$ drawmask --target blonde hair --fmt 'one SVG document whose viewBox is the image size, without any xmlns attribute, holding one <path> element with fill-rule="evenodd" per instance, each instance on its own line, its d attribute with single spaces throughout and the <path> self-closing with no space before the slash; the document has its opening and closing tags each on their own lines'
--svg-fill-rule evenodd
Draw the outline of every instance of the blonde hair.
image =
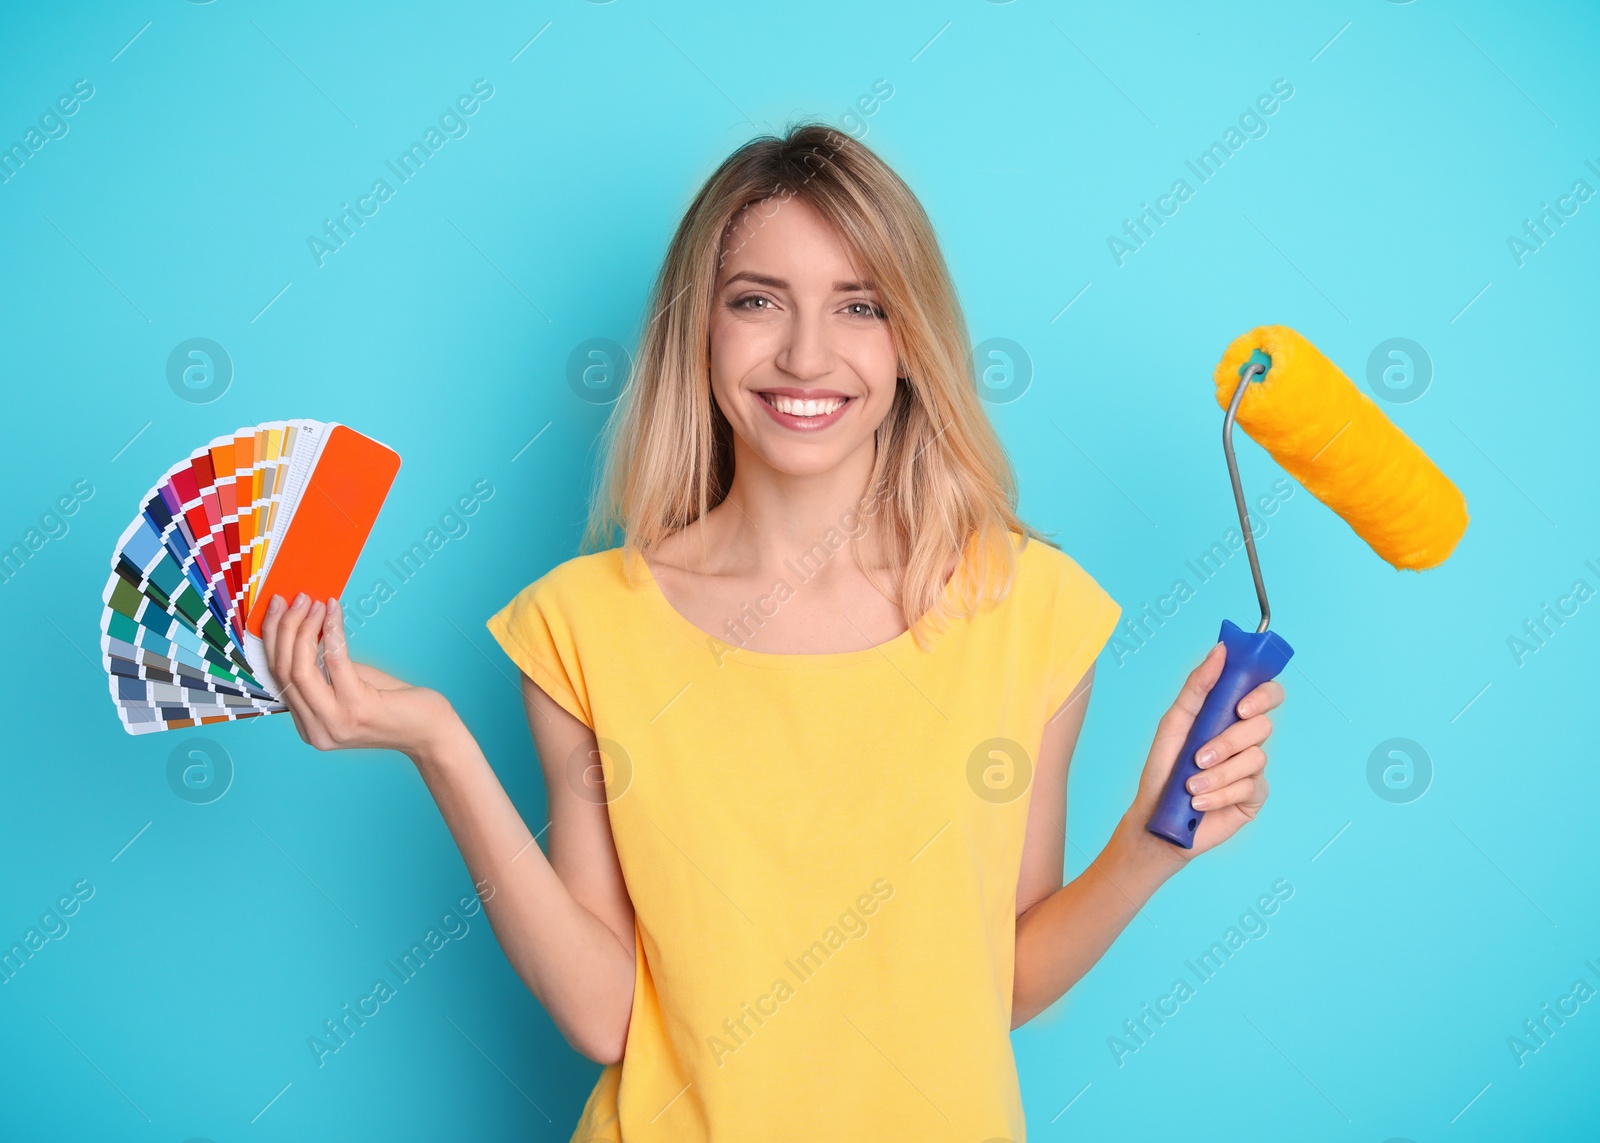
<svg viewBox="0 0 1600 1143">
<path fill-rule="evenodd" d="M 973 378 L 966 324 L 932 225 L 910 188 L 866 145 L 823 124 L 793 124 L 783 137 L 761 136 L 740 147 L 721 164 L 692 201 L 673 236 L 653 291 L 631 381 L 605 427 L 605 462 L 592 500 L 583 551 L 613 547 L 620 530 L 623 549 L 647 556 L 669 535 L 700 518 L 728 495 L 733 476 L 732 429 L 711 395 L 709 329 L 718 269 L 725 258 L 788 199 L 799 196 L 835 227 L 880 295 L 899 356 L 901 378 L 890 410 L 877 431 L 875 464 L 859 508 L 882 522 L 881 549 L 898 572 L 898 583 L 885 585 L 863 566 L 872 582 L 899 605 L 919 647 L 928 647 L 921 625 L 942 631 L 946 618 L 973 616 L 982 605 L 1005 598 L 1015 573 L 1013 533 L 1051 543 L 1017 517 L 1015 475 L 982 406 Z M 965 553 L 950 584 L 953 606 L 946 606 L 944 574 L 951 558 Z M 853 555 L 862 533 L 849 529 Z"/>
</svg>

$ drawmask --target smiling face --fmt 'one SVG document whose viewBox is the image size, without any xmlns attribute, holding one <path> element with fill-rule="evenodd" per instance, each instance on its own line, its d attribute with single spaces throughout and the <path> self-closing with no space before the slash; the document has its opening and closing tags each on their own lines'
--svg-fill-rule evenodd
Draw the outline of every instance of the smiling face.
<svg viewBox="0 0 1600 1143">
<path fill-rule="evenodd" d="M 773 470 L 798 477 L 833 469 L 863 449 L 870 469 L 874 432 L 891 408 L 897 385 L 897 352 L 878 296 L 837 231 L 803 198 L 755 203 L 733 229 L 741 235 L 719 269 L 710 330 L 711 379 L 714 398 L 734 430 L 736 465 L 747 463 L 751 451 Z"/>
</svg>

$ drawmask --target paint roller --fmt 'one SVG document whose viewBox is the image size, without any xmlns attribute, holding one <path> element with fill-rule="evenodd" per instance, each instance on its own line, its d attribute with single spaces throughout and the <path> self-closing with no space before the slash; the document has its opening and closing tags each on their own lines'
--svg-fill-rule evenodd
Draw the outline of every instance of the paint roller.
<svg viewBox="0 0 1600 1143">
<path fill-rule="evenodd" d="M 1260 683 L 1277 677 L 1294 653 L 1279 633 L 1268 630 L 1270 613 L 1232 443 L 1235 421 L 1310 493 L 1340 516 L 1378 555 L 1398 569 L 1419 571 L 1443 563 L 1460 540 L 1468 521 L 1464 497 L 1448 477 L 1333 364 L 1299 333 L 1285 326 L 1262 326 L 1234 340 L 1215 369 L 1216 398 L 1224 410 L 1223 447 L 1261 614 L 1258 630 L 1250 634 L 1224 619 L 1219 637 L 1227 654 L 1222 674 L 1203 702 L 1146 829 L 1185 849 L 1190 848 L 1204 812 L 1195 809 L 1185 786 L 1197 771 L 1195 752 L 1237 720 L 1237 704 Z"/>
</svg>

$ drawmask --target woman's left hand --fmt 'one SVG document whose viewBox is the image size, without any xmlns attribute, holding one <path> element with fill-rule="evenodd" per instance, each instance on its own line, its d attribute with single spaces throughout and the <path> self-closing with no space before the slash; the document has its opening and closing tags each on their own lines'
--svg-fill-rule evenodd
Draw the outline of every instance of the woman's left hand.
<svg viewBox="0 0 1600 1143">
<path fill-rule="evenodd" d="M 1205 812 L 1189 851 L 1162 841 L 1177 856 L 1191 858 L 1227 840 L 1259 813 L 1269 793 L 1264 772 L 1268 760 L 1263 747 L 1274 728 L 1268 714 L 1284 701 L 1284 689 L 1273 679 L 1257 686 L 1241 700 L 1236 711 L 1240 719 L 1195 752 L 1200 771 L 1187 784 L 1195 808 Z M 1129 813 L 1141 831 L 1151 816 L 1204 699 L 1221 675 L 1226 655 L 1220 642 L 1190 675 L 1170 709 L 1161 719 L 1141 778 L 1139 795 Z"/>
</svg>

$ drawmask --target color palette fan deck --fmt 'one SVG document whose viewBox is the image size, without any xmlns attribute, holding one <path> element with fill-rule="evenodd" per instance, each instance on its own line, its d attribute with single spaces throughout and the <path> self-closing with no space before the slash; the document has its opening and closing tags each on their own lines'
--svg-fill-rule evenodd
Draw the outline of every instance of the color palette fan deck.
<svg viewBox="0 0 1600 1143">
<path fill-rule="evenodd" d="M 295 419 L 246 427 L 214 440 L 171 468 L 142 499 L 140 511 L 118 540 L 103 598 L 100 645 L 112 696 L 125 730 L 134 734 L 211 724 L 287 711 L 266 662 L 260 624 L 273 594 L 292 600 L 300 591 L 320 600 L 341 594 L 401 463 L 395 451 L 338 423 Z"/>
</svg>

